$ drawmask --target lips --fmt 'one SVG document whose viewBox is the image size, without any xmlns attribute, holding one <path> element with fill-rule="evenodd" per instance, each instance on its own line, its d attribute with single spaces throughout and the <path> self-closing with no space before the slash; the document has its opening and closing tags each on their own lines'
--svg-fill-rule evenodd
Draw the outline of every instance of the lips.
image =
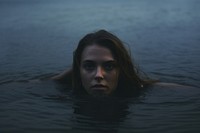
<svg viewBox="0 0 200 133">
<path fill-rule="evenodd" d="M 95 90 L 106 90 L 107 86 L 100 84 L 96 84 L 95 86 L 94 84 L 91 88 Z"/>
</svg>

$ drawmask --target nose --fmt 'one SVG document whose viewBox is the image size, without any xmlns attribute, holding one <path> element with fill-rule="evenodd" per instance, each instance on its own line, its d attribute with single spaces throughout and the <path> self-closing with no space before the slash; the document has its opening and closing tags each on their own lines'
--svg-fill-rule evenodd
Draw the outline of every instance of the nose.
<svg viewBox="0 0 200 133">
<path fill-rule="evenodd" d="M 101 67 L 97 67 L 96 74 L 95 75 L 95 79 L 100 80 L 102 80 L 104 77 L 104 73 L 103 75 L 104 72 L 102 68 Z"/>
</svg>

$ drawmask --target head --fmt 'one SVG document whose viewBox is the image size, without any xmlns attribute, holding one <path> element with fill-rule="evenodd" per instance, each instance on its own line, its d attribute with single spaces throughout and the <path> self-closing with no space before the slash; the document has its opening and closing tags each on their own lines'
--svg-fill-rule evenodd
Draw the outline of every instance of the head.
<svg viewBox="0 0 200 133">
<path fill-rule="evenodd" d="M 94 33 L 87 34 L 86 36 L 81 39 L 76 50 L 75 49 L 73 60 L 73 86 L 75 90 L 80 92 L 84 91 L 90 94 L 95 95 L 103 94 L 104 95 L 111 95 L 115 92 L 127 92 L 134 88 L 141 86 L 141 80 L 137 73 L 135 68 L 132 62 L 132 60 L 128 52 L 119 38 L 112 34 L 104 30 L 101 30 Z"/>
</svg>

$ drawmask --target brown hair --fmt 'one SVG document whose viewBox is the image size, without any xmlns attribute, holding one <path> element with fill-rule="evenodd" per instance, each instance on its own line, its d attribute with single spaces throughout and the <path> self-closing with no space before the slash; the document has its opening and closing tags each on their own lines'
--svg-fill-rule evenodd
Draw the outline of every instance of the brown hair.
<svg viewBox="0 0 200 133">
<path fill-rule="evenodd" d="M 133 63 L 131 57 L 129 53 L 120 39 L 116 36 L 105 30 L 99 30 L 99 31 L 92 33 L 88 34 L 82 38 L 79 42 L 78 46 L 74 52 L 73 58 L 72 79 L 72 84 L 75 91 L 80 92 L 84 91 L 83 87 L 82 86 L 80 75 L 80 65 L 82 53 L 85 48 L 89 45 L 96 44 L 94 45 L 99 45 L 107 48 L 111 51 L 116 61 L 119 68 L 119 78 L 118 83 L 117 92 L 124 93 L 130 93 L 130 91 L 134 91 L 139 90 L 145 86 L 152 83 L 150 80 L 146 80 L 142 79 L 136 67 Z"/>
</svg>

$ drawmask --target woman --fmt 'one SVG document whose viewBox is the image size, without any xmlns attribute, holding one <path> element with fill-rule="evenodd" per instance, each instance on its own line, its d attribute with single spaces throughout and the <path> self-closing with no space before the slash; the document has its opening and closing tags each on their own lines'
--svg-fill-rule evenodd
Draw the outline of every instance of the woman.
<svg viewBox="0 0 200 133">
<path fill-rule="evenodd" d="M 155 82 L 155 81 L 147 79 L 143 79 L 139 73 L 128 52 L 119 38 L 105 30 L 100 30 L 96 32 L 88 34 L 80 40 L 79 44 L 74 53 L 73 60 L 73 64 L 72 69 L 60 75 L 54 77 L 55 80 L 65 82 L 72 86 L 72 87 L 76 93 L 86 93 L 95 96 L 123 95 L 127 96 L 128 95 L 133 95 L 139 92 L 145 87 Z"/>
</svg>

